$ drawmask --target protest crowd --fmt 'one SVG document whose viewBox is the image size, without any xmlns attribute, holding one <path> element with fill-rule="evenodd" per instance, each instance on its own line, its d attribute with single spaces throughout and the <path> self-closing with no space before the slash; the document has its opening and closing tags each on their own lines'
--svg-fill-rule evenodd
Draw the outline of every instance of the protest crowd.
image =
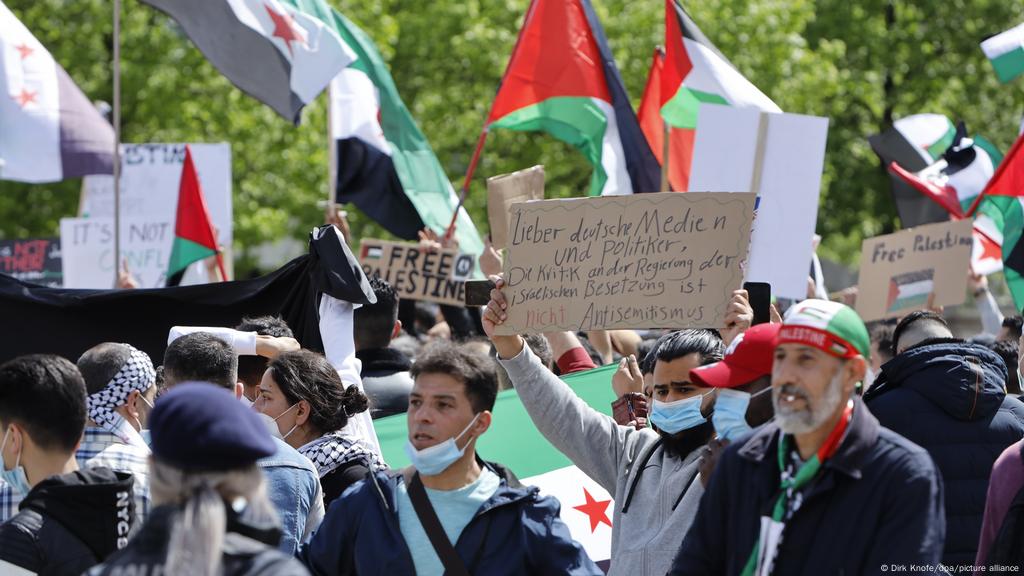
<svg viewBox="0 0 1024 576">
<path fill-rule="evenodd" d="M 829 118 L 784 112 L 728 62 L 677 0 L 665 0 L 665 46 L 657 48 L 641 106 L 635 113 L 591 0 L 532 0 L 458 195 L 406 106 L 372 39 L 325 0 L 140 0 L 134 8 L 194 45 L 221 75 L 295 126 L 318 94 L 328 92 L 329 197 L 300 254 L 270 273 L 234 278 L 230 143 L 121 143 L 120 92 L 108 119 L 13 12 L 0 0 L 0 84 L 12 97 L 0 96 L 0 179 L 35 185 L 83 177 L 79 215 L 61 220 L 59 237 L 0 240 L 0 576 L 514 575 L 743 576 L 1020 573 L 1024 564 L 1024 134 L 1003 157 L 990 142 L 939 114 L 906 115 L 867 140 L 889 176 L 902 229 L 864 238 L 855 278 L 830 295 L 818 253 L 821 188 Z M 587 197 L 546 197 L 543 165 L 487 178 L 486 235 L 479 234 L 466 200 L 488 133 L 497 129 L 546 133 L 580 150 L 594 168 Z M 1003 84 L 1024 74 L 1023 24 L 980 43 Z M 390 239 L 354 233 L 343 205 L 357 209 Z M 120 59 L 120 1 L 111 40 Z"/>
</svg>

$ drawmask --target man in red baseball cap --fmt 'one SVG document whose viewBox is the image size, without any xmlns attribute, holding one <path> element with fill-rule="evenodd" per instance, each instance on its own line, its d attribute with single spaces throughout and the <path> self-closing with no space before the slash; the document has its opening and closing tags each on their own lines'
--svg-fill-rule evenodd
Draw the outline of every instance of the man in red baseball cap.
<svg viewBox="0 0 1024 576">
<path fill-rule="evenodd" d="M 771 399 L 771 376 L 776 339 L 781 325 L 767 323 L 754 326 L 735 338 L 728 348 L 722 361 L 690 370 L 691 379 L 695 385 L 717 389 L 713 413 L 711 419 L 717 435 L 704 449 L 700 470 L 701 481 L 706 486 L 715 467 L 719 455 L 730 442 L 770 420 L 774 415 Z"/>
</svg>

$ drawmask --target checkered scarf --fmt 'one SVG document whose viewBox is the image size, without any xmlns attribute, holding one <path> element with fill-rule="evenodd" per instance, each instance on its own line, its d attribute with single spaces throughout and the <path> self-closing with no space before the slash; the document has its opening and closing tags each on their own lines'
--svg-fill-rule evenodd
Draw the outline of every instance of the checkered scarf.
<svg viewBox="0 0 1024 576">
<path fill-rule="evenodd" d="M 386 469 L 386 467 L 373 450 L 361 440 L 355 440 L 343 436 L 342 431 L 338 430 L 327 434 L 301 447 L 297 450 L 312 461 L 316 467 L 321 478 L 346 463 L 355 462 L 367 468 L 372 472 Z"/>
<path fill-rule="evenodd" d="M 103 389 L 87 397 L 88 416 L 97 426 L 110 432 L 127 444 L 148 448 L 141 436 L 115 409 L 125 404 L 131 392 L 137 390 L 141 393 L 149 389 L 155 382 L 155 371 L 151 360 L 147 354 L 127 344 L 123 344 L 130 349 L 130 355 L 127 361 Z"/>
</svg>

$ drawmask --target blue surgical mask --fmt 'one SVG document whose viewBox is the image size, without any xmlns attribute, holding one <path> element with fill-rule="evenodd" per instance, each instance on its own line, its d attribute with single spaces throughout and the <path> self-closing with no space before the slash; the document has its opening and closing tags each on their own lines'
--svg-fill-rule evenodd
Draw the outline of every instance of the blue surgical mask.
<svg viewBox="0 0 1024 576">
<path fill-rule="evenodd" d="M 653 408 L 650 415 L 650 422 L 660 430 L 668 434 L 673 434 L 693 428 L 708 421 L 701 413 L 701 406 L 704 395 L 702 395 L 671 402 L 664 402 L 654 399 Z"/>
<path fill-rule="evenodd" d="M 11 471 L 6 469 L 6 464 L 3 460 L 2 452 L 12 429 L 8 428 L 0 445 L 0 478 L 9 485 L 11 486 L 14 491 L 24 497 L 31 491 L 31 486 L 28 481 L 24 468 L 20 466 L 20 452 Z"/>
<path fill-rule="evenodd" d="M 464 435 L 475 423 L 479 416 L 479 412 L 462 432 L 458 435 L 433 446 L 428 447 L 418 451 L 409 439 L 406 443 L 405 448 L 406 453 L 416 470 L 423 475 L 430 476 L 438 475 L 443 472 L 463 456 L 466 447 L 458 448 L 456 441 Z"/>
<path fill-rule="evenodd" d="M 746 421 L 746 414 L 751 398 L 751 393 L 729 389 L 719 389 L 712 416 L 712 421 L 718 437 L 731 441 L 753 430 Z"/>
<path fill-rule="evenodd" d="M 140 435 L 147 446 L 152 446 L 151 430 L 147 429 L 140 430 Z"/>
</svg>

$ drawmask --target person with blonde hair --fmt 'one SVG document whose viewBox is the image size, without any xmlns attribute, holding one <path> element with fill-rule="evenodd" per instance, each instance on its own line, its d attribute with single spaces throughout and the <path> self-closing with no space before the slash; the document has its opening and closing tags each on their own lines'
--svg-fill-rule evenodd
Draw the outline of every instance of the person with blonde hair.
<svg viewBox="0 0 1024 576">
<path fill-rule="evenodd" d="M 242 405 L 227 391 L 206 383 L 179 384 L 158 400 L 150 418 L 153 454 L 150 463 L 150 486 L 154 508 L 148 520 L 124 549 L 90 571 L 89 575 L 130 574 L 152 574 L 208 576 L 243 576 L 259 574 L 302 575 L 307 573 L 300 563 L 275 549 L 281 536 L 276 515 L 265 493 L 263 475 L 255 462 L 275 452 L 275 447 L 267 430 L 255 413 Z"/>
</svg>

